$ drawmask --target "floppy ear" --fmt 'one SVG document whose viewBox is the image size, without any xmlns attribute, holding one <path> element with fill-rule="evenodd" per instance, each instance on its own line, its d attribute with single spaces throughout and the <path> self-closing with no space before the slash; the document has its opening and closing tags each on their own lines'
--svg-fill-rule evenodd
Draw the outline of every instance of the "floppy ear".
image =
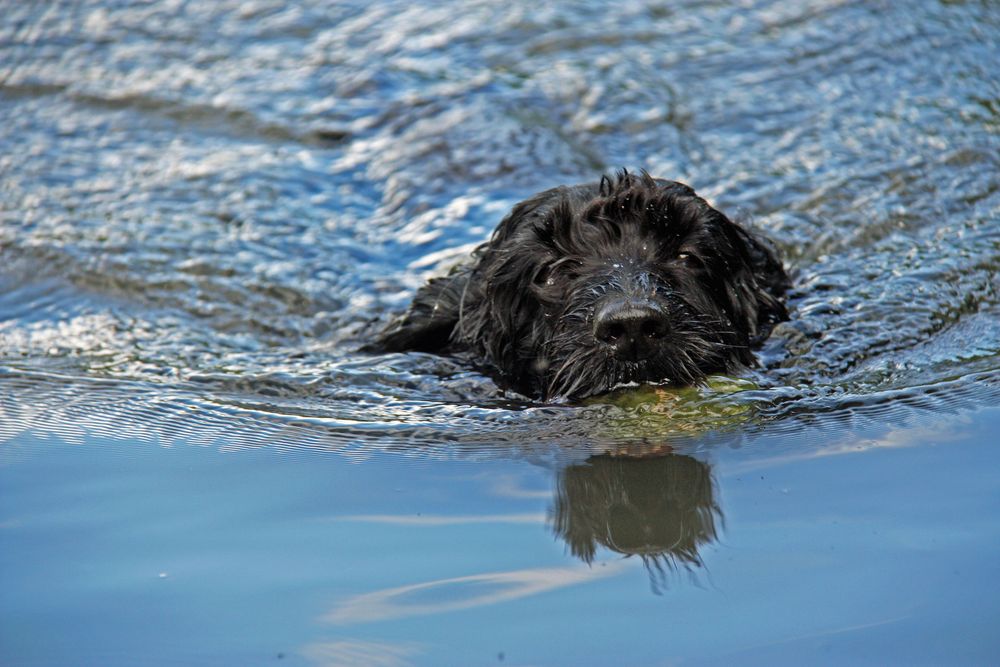
<svg viewBox="0 0 1000 667">
<path fill-rule="evenodd" d="M 485 356 L 495 366 L 514 377 L 522 375 L 519 360 L 532 354 L 531 349 L 537 337 L 532 334 L 541 322 L 541 307 L 532 289 L 532 283 L 539 270 L 537 254 L 512 241 L 512 237 L 495 236 L 484 249 L 478 265 L 470 273 L 470 284 L 474 286 L 466 300 L 455 330 L 454 339 L 470 346 Z"/>
<path fill-rule="evenodd" d="M 739 225 L 733 224 L 733 228 L 745 249 L 750 262 L 752 292 L 749 296 L 756 302 L 756 321 L 750 335 L 751 347 L 760 344 L 768 337 L 776 324 L 789 319 L 788 313 L 782 297 L 792 284 L 782 264 L 778 251 L 771 242 L 750 232 Z"/>
<path fill-rule="evenodd" d="M 454 338 L 482 351 L 494 365 L 511 373 L 519 366 L 519 359 L 530 354 L 535 337 L 530 334 L 540 325 L 541 306 L 532 288 L 543 267 L 542 258 L 549 256 L 542 246 L 547 235 L 551 234 L 551 225 L 546 222 L 553 209 L 560 210 L 566 203 L 567 187 L 559 187 L 538 194 L 516 205 L 500 223 L 489 241 L 476 252 L 477 265 L 470 272 L 470 294 L 465 300 Z"/>
<path fill-rule="evenodd" d="M 436 352 L 444 350 L 452 341 L 453 332 L 460 318 L 463 300 L 470 285 L 471 267 L 460 266 L 447 276 L 432 279 L 418 290 L 407 312 L 393 320 L 377 337 L 375 343 L 365 346 L 364 350 L 390 352 L 413 351 Z"/>
<path fill-rule="evenodd" d="M 368 351 L 414 351 L 435 352 L 470 344 L 475 345 L 480 338 L 486 337 L 496 324 L 492 318 L 492 311 L 510 313 L 517 312 L 507 304 L 497 304 L 497 295 L 492 295 L 493 302 L 486 303 L 484 291 L 491 281 L 503 280 L 500 276 L 491 275 L 490 267 L 498 265 L 497 255 L 510 239 L 518 234 L 524 225 L 533 223 L 544 211 L 545 207 L 565 191 L 566 187 L 558 187 L 538 194 L 517 204 L 498 226 L 489 241 L 475 250 L 469 263 L 457 267 L 447 276 L 432 279 L 417 292 L 411 305 L 405 314 L 392 321 L 377 337 L 376 342 L 363 348 Z"/>
</svg>

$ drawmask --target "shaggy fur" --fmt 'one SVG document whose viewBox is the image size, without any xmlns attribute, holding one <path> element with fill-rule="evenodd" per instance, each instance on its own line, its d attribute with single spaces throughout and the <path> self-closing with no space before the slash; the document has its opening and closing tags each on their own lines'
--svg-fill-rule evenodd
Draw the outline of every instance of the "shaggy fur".
<svg viewBox="0 0 1000 667">
<path fill-rule="evenodd" d="M 714 372 L 727 372 L 756 363 L 750 348 L 764 340 L 777 322 L 788 319 L 782 297 L 790 282 L 772 246 L 726 218 L 683 184 L 624 172 L 596 183 L 548 190 L 514 206 L 488 241 L 473 252 L 472 261 L 420 288 L 408 312 L 390 323 L 370 349 L 382 351 L 419 351 L 468 354 L 494 373 L 501 384 L 543 400 L 583 398 L 631 383 L 695 384 Z"/>
</svg>

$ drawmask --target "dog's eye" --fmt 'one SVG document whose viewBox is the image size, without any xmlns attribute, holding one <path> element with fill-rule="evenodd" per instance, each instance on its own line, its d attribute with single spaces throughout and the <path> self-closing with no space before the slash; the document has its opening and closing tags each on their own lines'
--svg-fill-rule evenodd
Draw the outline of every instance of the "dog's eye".
<svg viewBox="0 0 1000 667">
<path fill-rule="evenodd" d="M 533 283 L 537 286 L 545 285 L 549 280 L 551 273 L 551 266 L 543 266 L 536 272 L 533 278 Z"/>
<path fill-rule="evenodd" d="M 679 252 L 676 256 L 676 261 L 677 261 L 692 269 L 704 267 L 704 261 L 700 255 L 692 252 Z"/>
</svg>

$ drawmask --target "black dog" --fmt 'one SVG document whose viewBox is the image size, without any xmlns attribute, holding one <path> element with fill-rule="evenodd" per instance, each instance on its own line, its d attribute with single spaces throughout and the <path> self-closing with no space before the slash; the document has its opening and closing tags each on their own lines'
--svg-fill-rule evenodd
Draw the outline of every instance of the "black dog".
<svg viewBox="0 0 1000 667">
<path fill-rule="evenodd" d="M 729 371 L 756 363 L 750 348 L 766 339 L 775 324 L 788 318 L 782 297 L 790 282 L 772 246 L 726 218 L 683 184 L 624 172 L 596 183 L 548 190 L 516 205 L 487 242 L 474 251 L 472 261 L 420 288 L 408 312 L 389 324 L 371 348 L 384 351 L 414 350 L 441 353 L 466 353 L 481 361 L 504 383 L 524 394 L 544 399 L 579 398 L 602 393 L 624 384 L 649 382 L 677 384 L 699 383 L 708 373 Z"/>
</svg>

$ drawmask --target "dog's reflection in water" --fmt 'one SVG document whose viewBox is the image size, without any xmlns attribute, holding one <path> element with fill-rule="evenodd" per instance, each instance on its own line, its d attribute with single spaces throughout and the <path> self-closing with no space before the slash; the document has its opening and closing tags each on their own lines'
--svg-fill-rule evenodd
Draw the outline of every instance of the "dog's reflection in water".
<svg viewBox="0 0 1000 667">
<path fill-rule="evenodd" d="M 710 466 L 689 456 L 669 454 L 656 458 L 630 458 L 606 455 L 592 457 L 584 463 L 570 466 L 559 472 L 558 491 L 550 517 L 553 531 L 566 541 L 573 555 L 591 563 L 599 545 L 627 556 L 639 556 L 648 570 L 654 592 L 660 593 L 666 586 L 668 574 L 680 567 L 688 570 L 703 565 L 698 548 L 717 539 L 717 524 L 721 526 L 722 512 L 715 499 Z"/>
</svg>

